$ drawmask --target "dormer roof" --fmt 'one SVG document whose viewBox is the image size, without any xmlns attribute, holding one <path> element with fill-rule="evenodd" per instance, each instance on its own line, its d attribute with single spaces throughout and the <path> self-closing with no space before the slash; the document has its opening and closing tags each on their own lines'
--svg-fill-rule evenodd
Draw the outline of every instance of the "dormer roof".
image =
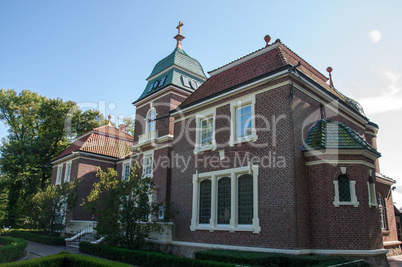
<svg viewBox="0 0 402 267">
<path fill-rule="evenodd" d="M 318 120 L 312 127 L 309 131 L 307 137 L 301 151 L 307 151 L 325 149 L 366 149 L 378 156 L 382 155 L 374 148 L 361 136 L 356 132 L 350 128 L 339 122 L 330 120 Z"/>
</svg>

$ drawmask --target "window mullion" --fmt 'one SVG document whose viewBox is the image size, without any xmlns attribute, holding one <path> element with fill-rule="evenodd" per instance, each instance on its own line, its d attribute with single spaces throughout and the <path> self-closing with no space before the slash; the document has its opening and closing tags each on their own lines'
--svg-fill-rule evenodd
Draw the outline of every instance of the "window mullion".
<svg viewBox="0 0 402 267">
<path fill-rule="evenodd" d="M 199 195 L 200 182 L 198 179 L 198 171 L 197 173 L 193 175 L 193 202 L 192 215 L 192 219 L 190 228 L 193 232 L 194 231 L 196 226 L 198 226 L 198 221 L 199 211 L 198 207 L 199 207 Z"/>
<path fill-rule="evenodd" d="M 217 212 L 217 177 L 214 175 L 213 174 L 211 181 L 212 179 L 211 194 L 211 214 L 210 225 L 211 227 L 215 227 L 217 222 L 216 218 Z"/>
<path fill-rule="evenodd" d="M 231 175 L 231 210 L 230 227 L 234 228 L 235 227 L 237 226 L 237 204 L 236 206 L 237 200 L 236 184 L 237 184 L 236 174 L 232 172 Z"/>
</svg>

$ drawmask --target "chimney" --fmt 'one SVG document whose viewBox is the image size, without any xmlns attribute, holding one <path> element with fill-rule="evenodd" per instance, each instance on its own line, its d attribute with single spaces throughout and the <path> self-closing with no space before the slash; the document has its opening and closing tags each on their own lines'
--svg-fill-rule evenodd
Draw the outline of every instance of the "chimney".
<svg viewBox="0 0 402 267">
<path fill-rule="evenodd" d="M 122 124 L 118 126 L 120 131 L 127 133 L 126 132 L 126 127 L 128 127 L 124 124 Z"/>
</svg>

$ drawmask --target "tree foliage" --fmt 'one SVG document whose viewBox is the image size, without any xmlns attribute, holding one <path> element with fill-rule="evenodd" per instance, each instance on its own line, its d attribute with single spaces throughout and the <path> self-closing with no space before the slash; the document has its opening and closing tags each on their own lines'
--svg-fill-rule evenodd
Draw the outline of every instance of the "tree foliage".
<svg viewBox="0 0 402 267">
<path fill-rule="evenodd" d="M 84 112 L 79 110 L 77 104 L 71 101 L 65 102 L 61 99 L 49 99 L 28 90 L 24 90 L 19 94 L 13 89 L 6 90 L 0 89 L 0 119 L 8 128 L 8 136 L 4 138 L 0 147 L 0 171 L 3 175 L 0 185 L 2 191 L 6 190 L 7 196 L 7 205 L 6 212 L 7 224 L 14 227 L 21 223 L 22 215 L 33 208 L 30 199 L 37 193 L 40 188 L 45 189 L 51 176 L 51 167 L 50 162 L 58 156 L 69 144 L 69 139 L 88 131 L 104 122 L 98 111 L 89 110 Z"/>
<path fill-rule="evenodd" d="M 131 135 L 134 136 L 135 124 L 135 117 L 127 117 L 123 119 L 123 121 L 126 126 L 126 132 Z"/>
<path fill-rule="evenodd" d="M 60 186 L 50 185 L 36 193 L 32 199 L 34 205 L 32 210 L 29 214 L 31 218 L 29 220 L 31 223 L 32 227 L 51 232 L 59 232 L 64 225 L 63 221 L 57 221 L 57 218 L 64 219 L 67 217 L 67 213 L 73 209 L 77 201 L 77 197 L 75 196 L 75 192 L 80 181 L 76 179 L 73 181 L 68 183 L 64 183 Z"/>
<path fill-rule="evenodd" d="M 100 179 L 99 183 L 95 183 L 87 199 L 83 204 L 85 209 L 96 216 L 98 223 L 96 228 L 98 236 L 104 236 L 106 241 L 111 245 L 116 245 L 131 249 L 141 249 L 145 241 L 151 231 L 157 231 L 160 229 L 155 219 L 160 205 L 150 203 L 149 196 L 152 195 L 154 185 L 149 178 L 141 178 L 138 166 L 133 166 L 131 170 L 129 178 L 125 180 L 118 176 L 116 171 L 110 168 L 105 171 L 99 170 L 97 174 Z"/>
</svg>

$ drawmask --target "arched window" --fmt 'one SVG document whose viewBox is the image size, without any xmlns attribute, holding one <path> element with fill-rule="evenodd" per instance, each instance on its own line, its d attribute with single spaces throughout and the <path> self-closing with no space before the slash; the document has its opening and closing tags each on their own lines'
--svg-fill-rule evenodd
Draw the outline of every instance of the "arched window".
<svg viewBox="0 0 402 267">
<path fill-rule="evenodd" d="M 230 224 L 231 212 L 231 178 L 229 177 L 223 177 L 218 180 L 218 205 L 217 214 L 218 224 Z"/>
<path fill-rule="evenodd" d="M 382 229 L 387 229 L 387 222 L 386 211 L 386 207 L 385 202 L 383 197 L 379 192 L 378 194 L 378 204 L 380 215 L 381 230 Z"/>
<path fill-rule="evenodd" d="M 344 202 L 349 202 L 351 201 L 350 186 L 349 178 L 345 175 L 340 175 L 338 178 L 339 197 L 339 201 Z"/>
<path fill-rule="evenodd" d="M 147 118 L 147 122 L 146 131 L 147 133 L 151 132 L 155 130 L 155 125 L 156 113 L 155 109 L 151 109 L 148 113 Z"/>
<path fill-rule="evenodd" d="M 249 174 L 243 174 L 238 177 L 238 224 L 252 224 L 253 214 L 253 176 Z"/>
<path fill-rule="evenodd" d="M 199 214 L 199 223 L 202 224 L 206 224 L 210 223 L 211 211 L 211 180 L 204 180 L 200 182 L 200 193 Z"/>
</svg>

